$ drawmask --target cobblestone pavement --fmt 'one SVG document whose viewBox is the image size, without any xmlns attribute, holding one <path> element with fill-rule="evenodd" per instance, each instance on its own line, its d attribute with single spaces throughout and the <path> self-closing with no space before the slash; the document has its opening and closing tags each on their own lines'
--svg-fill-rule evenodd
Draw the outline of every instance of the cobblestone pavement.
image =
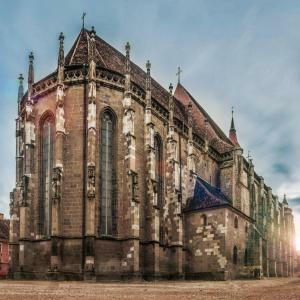
<svg viewBox="0 0 300 300">
<path fill-rule="evenodd" d="M 92 299 L 156 299 L 169 299 L 174 300 L 178 299 L 182 300 L 189 299 L 270 299 L 300 299 L 300 278 L 295 278 L 291 279 L 273 279 L 234 281 L 221 282 L 191 281 L 163 281 L 155 282 L 109 283 L 62 282 L 34 281 L 22 281 L 0 280 L 0 299 L 4 299 L 8 300 L 13 299 L 28 299 L 32 300 L 41 299 L 81 299 L 85 300 Z"/>
</svg>

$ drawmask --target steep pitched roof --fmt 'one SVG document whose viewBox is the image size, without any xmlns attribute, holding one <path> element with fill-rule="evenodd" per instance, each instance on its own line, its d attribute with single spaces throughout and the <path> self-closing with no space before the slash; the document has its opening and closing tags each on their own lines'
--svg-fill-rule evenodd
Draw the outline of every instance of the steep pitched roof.
<svg viewBox="0 0 300 300">
<path fill-rule="evenodd" d="M 179 82 L 175 91 L 174 96 L 183 104 L 187 107 L 190 101 L 193 103 L 192 110 L 193 126 L 196 130 L 196 131 L 201 137 L 205 138 L 209 141 L 210 145 L 216 149 L 221 153 L 227 152 L 233 148 L 233 144 L 225 134 L 196 100 L 194 98 Z M 207 124 L 205 123 L 207 119 Z"/>
<path fill-rule="evenodd" d="M 9 220 L 0 220 L 0 239 L 8 240 L 9 238 Z"/>
<path fill-rule="evenodd" d="M 97 34 L 95 38 L 96 48 L 96 59 L 96 64 L 100 66 L 119 73 L 124 75 L 125 56 L 102 39 L 101 39 Z M 65 62 L 66 65 L 77 65 L 85 63 L 88 63 L 89 44 L 90 36 L 89 38 L 90 30 L 82 29 L 78 37 L 66 57 Z M 152 86 L 152 96 L 163 104 L 167 106 L 168 102 L 169 94 L 161 85 L 152 78 L 151 82 Z M 138 66 L 131 61 L 131 80 L 145 90 L 146 78 L 146 73 Z"/>
<path fill-rule="evenodd" d="M 181 84 L 178 84 L 174 96 L 175 96 L 174 107 L 175 115 L 183 121 L 187 121 L 187 105 L 190 99 L 194 102 L 193 109 L 193 117 L 194 123 L 193 125 L 195 132 L 203 138 L 207 138 L 211 146 L 221 154 L 232 149 L 232 143 L 206 112 Z M 96 35 L 95 40 L 96 47 L 95 52 L 95 56 L 96 64 L 100 66 L 121 74 L 124 74 L 125 56 L 102 39 Z M 90 46 L 90 31 L 83 28 L 65 59 L 66 66 L 79 65 L 88 63 L 88 59 Z M 168 108 L 169 92 L 162 87 L 159 83 L 152 78 L 151 85 L 152 97 Z M 145 90 L 146 88 L 146 72 L 131 61 L 131 77 L 132 81 Z M 209 124 L 208 128 L 205 128 L 205 119 L 207 119 Z"/>
<path fill-rule="evenodd" d="M 185 210 L 188 211 L 196 210 L 214 207 L 226 205 L 230 205 L 230 200 L 222 193 L 220 189 L 214 187 L 200 177 L 198 175 L 195 182 L 194 192 L 193 196 L 189 199 L 188 200 L 187 205 Z"/>
</svg>

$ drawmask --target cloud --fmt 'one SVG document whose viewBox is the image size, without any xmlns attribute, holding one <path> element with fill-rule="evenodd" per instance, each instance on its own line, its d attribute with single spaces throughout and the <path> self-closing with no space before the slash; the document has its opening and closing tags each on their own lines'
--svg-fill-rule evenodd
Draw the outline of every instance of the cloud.
<svg viewBox="0 0 300 300">
<path fill-rule="evenodd" d="M 83 1 L 23 1 L 17 0 L 3 3 L 0 12 L 1 59 L 0 78 L 0 105 L 2 114 L 0 121 L 0 140 L 6 142 L 4 147 L 0 147 L 0 164 L 1 172 L 6 175 L 0 178 L 0 209 L 8 214 L 9 192 L 14 184 L 14 119 L 16 115 L 17 77 L 20 72 L 27 73 L 27 56 L 32 49 L 35 53 L 35 70 L 36 80 L 55 70 L 57 59 L 58 34 L 62 30 L 65 34 L 65 49 L 70 48 L 81 28 L 81 16 L 83 11 L 87 11 L 86 22 L 87 26 L 94 25 L 98 34 L 122 52 L 125 41 L 129 40 L 132 45 L 132 59 L 142 67 L 147 59 L 151 59 L 153 76 L 167 88 L 169 82 L 176 82 L 176 70 L 179 65 L 183 68 L 182 82 L 226 133 L 229 129 L 231 105 L 235 107 L 235 120 L 239 142 L 244 149 L 244 153 L 251 149 L 256 172 L 264 177 L 267 184 L 281 197 L 286 193 L 289 199 L 300 197 L 300 137 L 299 103 L 300 95 L 300 36 L 298 28 L 300 27 L 300 3 L 296 1 L 281 2 L 257 1 L 201 1 L 191 0 L 187 6 L 185 1 L 153 1 L 113 1 L 107 2 Z"/>
</svg>

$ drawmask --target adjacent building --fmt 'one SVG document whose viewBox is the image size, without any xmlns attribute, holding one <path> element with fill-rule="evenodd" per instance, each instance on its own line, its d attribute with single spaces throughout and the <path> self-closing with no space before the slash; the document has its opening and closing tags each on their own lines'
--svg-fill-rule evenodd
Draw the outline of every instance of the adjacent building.
<svg viewBox="0 0 300 300">
<path fill-rule="evenodd" d="M 29 55 L 28 90 L 23 94 L 23 75 L 19 76 L 18 113 L 16 124 L 16 185 L 11 194 L 10 213 L 11 274 L 15 278 L 55 278 L 90 279 L 113 278 L 201 278 L 222 279 L 270 276 L 293 276 L 295 255 L 293 214 L 285 197 L 281 202 L 261 176 L 256 173 L 252 160 L 245 158 L 237 137 L 233 116 L 229 136 L 225 134 L 186 88 L 179 81 L 174 92 L 171 84 L 167 90 L 151 77 L 151 63 L 147 60 L 145 71 L 131 61 L 129 42 L 125 46 L 124 55 L 96 35 L 95 29 L 88 30 L 83 28 L 66 57 L 64 53 L 64 34 L 59 35 L 58 65 L 55 71 L 39 81 L 34 81 L 34 55 Z"/>
<path fill-rule="evenodd" d="M 0 215 L 0 278 L 6 277 L 8 275 L 9 267 L 9 220 L 4 220 L 4 216 L 1 212 Z"/>
</svg>

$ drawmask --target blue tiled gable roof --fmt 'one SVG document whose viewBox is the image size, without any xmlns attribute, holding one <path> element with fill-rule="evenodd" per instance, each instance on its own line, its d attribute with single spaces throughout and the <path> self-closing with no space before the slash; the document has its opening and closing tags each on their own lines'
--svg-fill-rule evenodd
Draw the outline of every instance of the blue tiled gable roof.
<svg viewBox="0 0 300 300">
<path fill-rule="evenodd" d="M 202 209 L 219 206 L 222 205 L 231 204 L 230 200 L 220 189 L 215 187 L 211 185 L 200 177 L 198 176 L 197 175 L 194 188 L 194 192 L 193 196 L 188 199 L 186 208 L 184 209 L 187 211 Z"/>
</svg>

